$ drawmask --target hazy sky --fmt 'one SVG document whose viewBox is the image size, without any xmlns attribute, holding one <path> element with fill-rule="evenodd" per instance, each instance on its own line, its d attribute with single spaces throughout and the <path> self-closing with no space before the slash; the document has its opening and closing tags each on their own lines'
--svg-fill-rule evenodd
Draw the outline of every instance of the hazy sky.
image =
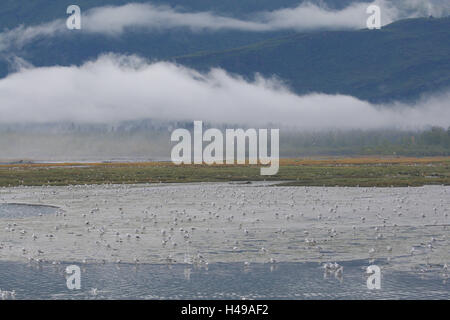
<svg viewBox="0 0 450 320">
<path fill-rule="evenodd" d="M 105 55 L 94 61 L 88 62 L 81 66 L 33 68 L 29 66 L 0 80 L 0 122 L 38 122 L 71 121 L 100 123 L 145 118 L 168 120 L 195 120 L 262 125 L 271 122 L 307 129 L 352 128 L 419 128 L 428 125 L 450 126 L 450 111 L 448 104 L 450 93 L 424 99 L 413 106 L 400 105 L 390 106 L 373 105 L 349 96 L 317 94 L 302 96 L 294 94 L 276 80 L 259 77 L 250 82 L 217 69 L 205 74 L 180 66 L 164 62 L 151 63 L 135 56 Z"/>
</svg>

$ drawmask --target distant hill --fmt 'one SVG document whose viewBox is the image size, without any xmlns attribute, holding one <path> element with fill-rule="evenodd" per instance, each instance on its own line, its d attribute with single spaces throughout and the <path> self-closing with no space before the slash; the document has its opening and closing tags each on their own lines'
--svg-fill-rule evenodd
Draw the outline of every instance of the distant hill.
<svg viewBox="0 0 450 320">
<path fill-rule="evenodd" d="M 123 54 L 137 54 L 152 60 L 162 60 L 177 56 L 204 51 L 214 51 L 223 50 L 294 33 L 293 31 L 263 32 L 223 31 L 198 33 L 183 29 L 151 32 L 136 30 L 128 33 L 122 37 L 108 37 L 103 35 L 76 33 L 62 37 L 39 38 L 25 46 L 22 50 L 9 53 L 6 57 L 13 55 L 19 56 L 38 67 L 43 66 L 80 64 L 89 59 L 94 59 L 99 55 L 106 52 L 111 52 Z M 251 13 L 298 6 L 303 0 L 229 0 L 225 1 L 195 0 L 77 0 L 76 4 L 80 6 L 84 14 L 91 8 L 110 5 L 119 6 L 132 2 L 141 3 L 151 3 L 155 5 L 169 5 L 180 10 L 197 12 L 202 11 L 210 11 L 222 15 L 242 18 Z M 30 1 L 2 0 L 0 15 L 0 32 L 12 29 L 20 25 L 27 26 L 37 25 L 66 17 L 66 8 L 75 2 L 71 0 L 36 0 Z M 308 0 L 309 2 L 324 3 L 330 8 L 341 9 L 355 0 Z M 0 54 L 0 78 L 5 76 L 12 71 L 10 64 L 3 54 Z"/>
<path fill-rule="evenodd" d="M 282 79 L 297 93 L 321 92 L 331 94 L 346 94 L 373 102 L 385 102 L 395 100 L 413 100 L 425 93 L 450 88 L 450 17 L 437 19 L 433 18 L 407 19 L 393 23 L 379 30 L 339 31 L 329 31 L 301 33 L 261 42 L 233 49 L 222 51 L 200 53 L 176 58 L 176 62 L 201 70 L 206 70 L 212 67 L 220 67 L 234 73 L 250 78 L 257 72 L 265 76 L 276 76 Z"/>
<path fill-rule="evenodd" d="M 63 36 L 38 38 L 20 50 L 0 55 L 0 79 L 12 71 L 10 60 L 14 55 L 22 58 L 37 67 L 59 65 L 79 65 L 104 53 L 135 54 L 154 60 L 172 61 L 201 70 L 208 70 L 212 67 L 219 67 L 251 79 L 256 72 L 268 77 L 277 76 L 298 94 L 313 92 L 348 94 L 371 102 L 402 101 L 413 100 L 423 94 L 447 89 L 450 85 L 450 18 L 423 18 L 398 21 L 379 30 L 337 31 L 312 31 L 305 33 L 290 31 L 268 32 L 245 32 L 239 31 L 195 32 L 183 29 L 153 32 L 139 31 L 128 32 L 119 38 L 95 34 L 75 33 Z M 20 24 L 27 26 L 34 25 L 65 17 L 65 8 L 74 1 L 66 0 L 56 1 L 42 0 L 22 2 L 14 0 L 2 0 L 0 16 L 0 30 L 15 28 Z M 301 0 L 232 0 L 222 1 L 200 0 L 154 0 L 150 3 L 171 5 L 195 11 L 211 11 L 226 15 L 241 17 L 253 12 L 297 6 Z M 80 0 L 76 2 L 85 12 L 89 8 L 111 4 L 118 5 L 130 2 L 126 0 Z M 325 3 L 331 8 L 339 9 L 346 6 L 354 0 L 317 0 L 312 2 Z M 134 2 L 149 2 L 144 0 Z"/>
</svg>

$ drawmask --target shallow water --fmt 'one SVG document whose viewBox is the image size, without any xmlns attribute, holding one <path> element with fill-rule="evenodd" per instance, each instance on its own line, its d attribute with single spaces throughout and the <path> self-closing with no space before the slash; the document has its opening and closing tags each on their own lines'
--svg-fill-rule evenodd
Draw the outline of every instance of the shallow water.
<svg viewBox="0 0 450 320">
<path fill-rule="evenodd" d="M 316 263 L 280 263 L 275 265 L 265 264 L 254 264 L 247 267 L 237 263 L 221 263 L 209 265 L 208 270 L 201 268 L 195 268 L 191 265 L 183 264 L 172 265 L 94 264 L 81 265 L 81 290 L 67 290 L 64 271 L 67 263 L 56 266 L 48 264 L 34 265 L 0 262 L 0 287 L 4 290 L 16 290 L 16 299 L 450 299 L 450 284 L 442 279 L 437 272 L 430 271 L 424 274 L 388 270 L 382 271 L 381 290 L 368 290 L 363 269 L 368 266 L 366 261 L 341 262 L 345 270 L 342 279 L 330 274 L 325 278 L 323 269 Z M 93 293 L 92 288 L 97 288 L 97 294 Z M 383 262 L 379 260 L 378 265 L 383 266 Z"/>
<path fill-rule="evenodd" d="M 246 185 L 232 185 L 224 183 L 167 184 L 0 188 L 0 200 L 5 203 L 0 221 L 0 289 L 17 292 L 17 299 L 60 298 L 175 299 L 249 299 L 253 298 L 296 299 L 351 299 L 355 298 L 398 299 L 449 299 L 448 272 L 444 266 L 450 262 L 449 227 L 450 187 L 434 186 L 415 188 L 365 188 L 273 187 L 266 183 L 254 183 Z M 68 263 L 82 266 L 82 290 L 73 292 L 66 289 L 64 269 Z M 371 264 L 381 265 L 383 274 L 382 289 L 374 292 L 367 289 L 363 269 Z M 342 282 L 332 275 L 325 280 L 319 262 L 344 261 L 344 274 Z M 14 206 L 19 202 L 56 206 L 39 216 L 46 207 Z M 92 287 L 100 290 L 96 296 L 89 293 Z M 244 268 L 244 262 L 250 263 L 250 267 Z"/>
<path fill-rule="evenodd" d="M 0 218 L 19 218 L 30 217 L 48 214 L 53 214 L 57 212 L 59 208 L 52 206 L 42 205 L 38 205 L 15 203 L 0 203 Z"/>
</svg>

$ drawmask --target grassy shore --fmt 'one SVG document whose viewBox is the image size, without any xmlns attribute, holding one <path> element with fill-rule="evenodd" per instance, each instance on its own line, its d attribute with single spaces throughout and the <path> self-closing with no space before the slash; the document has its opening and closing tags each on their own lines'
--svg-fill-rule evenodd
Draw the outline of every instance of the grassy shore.
<svg viewBox="0 0 450 320">
<path fill-rule="evenodd" d="M 260 166 L 240 165 L 227 166 L 223 165 L 208 166 L 204 165 L 187 165 L 177 166 L 168 162 L 122 163 L 75 163 L 53 164 L 16 164 L 0 165 L 0 187 L 21 186 L 34 186 L 51 185 L 56 186 L 90 184 L 103 184 L 110 183 L 119 184 L 168 182 L 169 183 L 248 181 L 285 181 L 280 185 L 313 186 L 375 186 L 379 187 L 402 186 L 419 186 L 432 184 L 441 185 L 450 185 L 450 157 L 436 157 L 432 158 L 348 158 L 326 159 L 281 159 L 279 174 L 272 176 L 260 176 Z"/>
</svg>

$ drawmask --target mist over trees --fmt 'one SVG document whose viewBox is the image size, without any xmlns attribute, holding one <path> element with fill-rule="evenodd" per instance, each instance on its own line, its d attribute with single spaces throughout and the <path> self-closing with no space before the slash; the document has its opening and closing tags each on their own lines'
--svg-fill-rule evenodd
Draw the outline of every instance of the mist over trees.
<svg viewBox="0 0 450 320">
<path fill-rule="evenodd" d="M 281 131 L 280 136 L 282 143 L 280 147 L 284 156 L 301 156 L 301 154 L 318 155 L 386 155 L 419 156 L 445 156 L 450 155 L 450 128 L 433 127 L 423 131 L 376 130 L 357 130 L 345 131 L 311 132 L 307 133 L 285 132 Z"/>
<path fill-rule="evenodd" d="M 45 124 L 0 124 L 0 161 L 25 160 L 56 160 L 60 161 L 75 160 L 100 160 L 104 161 L 118 159 L 141 160 L 170 160 L 170 151 L 173 145 L 170 141 L 171 132 L 178 127 L 192 130 L 192 122 L 186 121 L 163 122 L 151 120 L 142 120 L 108 124 L 49 123 Z M 339 156 L 375 155 L 388 156 L 450 156 L 450 128 L 431 127 L 425 130 L 402 131 L 393 129 L 385 130 L 362 130 L 301 131 L 291 128 L 280 128 L 280 157 Z M 242 127 L 235 125 L 205 124 L 205 128 L 213 127 L 222 130 Z"/>
</svg>

